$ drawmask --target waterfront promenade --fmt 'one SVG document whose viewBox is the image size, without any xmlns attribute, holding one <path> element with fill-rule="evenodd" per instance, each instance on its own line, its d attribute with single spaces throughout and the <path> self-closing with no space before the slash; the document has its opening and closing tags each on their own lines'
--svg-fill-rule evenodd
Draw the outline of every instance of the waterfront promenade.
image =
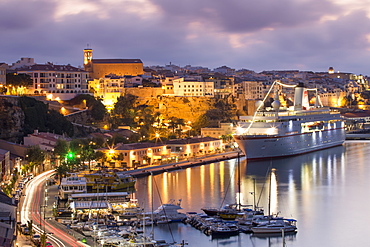
<svg viewBox="0 0 370 247">
<path fill-rule="evenodd" d="M 232 151 L 204 156 L 200 156 L 195 158 L 190 158 L 186 160 L 174 163 L 142 167 L 138 169 L 126 171 L 125 174 L 131 175 L 134 177 L 141 177 L 158 174 L 175 170 L 181 169 L 185 169 L 189 167 L 197 166 L 206 164 L 235 158 L 244 156 L 242 152 L 238 150 L 234 150 L 236 151 Z"/>
</svg>

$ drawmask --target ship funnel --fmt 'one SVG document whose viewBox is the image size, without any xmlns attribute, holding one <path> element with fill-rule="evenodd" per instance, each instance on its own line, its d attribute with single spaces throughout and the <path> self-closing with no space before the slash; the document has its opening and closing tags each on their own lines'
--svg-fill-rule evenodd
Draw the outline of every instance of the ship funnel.
<svg viewBox="0 0 370 247">
<path fill-rule="evenodd" d="M 295 87 L 294 102 L 294 110 L 297 111 L 302 110 L 303 97 L 304 91 L 304 84 L 302 83 L 297 83 L 299 84 Z"/>
</svg>

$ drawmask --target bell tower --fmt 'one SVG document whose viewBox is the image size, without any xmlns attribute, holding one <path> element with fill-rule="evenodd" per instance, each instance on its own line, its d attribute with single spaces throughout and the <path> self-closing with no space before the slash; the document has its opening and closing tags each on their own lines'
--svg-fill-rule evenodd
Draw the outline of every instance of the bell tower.
<svg viewBox="0 0 370 247">
<path fill-rule="evenodd" d="M 93 51 L 92 49 L 88 47 L 89 48 L 84 49 L 84 67 L 85 71 L 92 72 L 92 55 Z"/>
</svg>

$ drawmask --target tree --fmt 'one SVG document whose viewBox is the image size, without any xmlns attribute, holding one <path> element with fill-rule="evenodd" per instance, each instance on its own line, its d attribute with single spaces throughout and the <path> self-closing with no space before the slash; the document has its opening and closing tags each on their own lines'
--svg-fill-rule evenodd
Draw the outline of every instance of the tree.
<svg viewBox="0 0 370 247">
<path fill-rule="evenodd" d="M 192 124 L 192 128 L 194 131 L 194 135 L 196 135 L 200 134 L 201 130 L 201 128 L 207 127 L 209 124 L 209 120 L 207 116 L 206 115 L 203 115 L 199 116 L 197 120 Z"/>
<path fill-rule="evenodd" d="M 41 235 L 40 233 L 40 245 L 41 247 L 45 247 L 46 245 L 47 236 L 45 232 L 44 231 Z"/>
<path fill-rule="evenodd" d="M 134 122 L 135 114 L 134 108 L 137 98 L 138 97 L 130 94 L 127 94 L 124 96 L 119 97 L 117 101 L 114 105 L 114 110 L 113 108 L 111 116 L 113 119 L 112 124 L 115 125 L 119 125 L 124 124 L 129 126 L 133 126 Z"/>
<path fill-rule="evenodd" d="M 103 120 L 107 112 L 107 111 L 104 105 L 101 101 L 102 100 L 95 100 L 90 109 L 90 106 L 89 109 L 91 113 L 91 115 L 95 120 L 100 121 L 98 120 Z"/>
<path fill-rule="evenodd" d="M 33 225 L 33 221 L 31 220 L 29 221 L 27 221 L 27 226 L 29 230 L 30 235 L 32 236 L 34 234 Z"/>
<path fill-rule="evenodd" d="M 58 139 L 55 147 L 53 152 L 55 156 L 64 160 L 68 152 L 68 143 L 64 140 Z"/>
<path fill-rule="evenodd" d="M 83 108 L 87 107 L 89 112 L 90 112 L 92 118 L 98 121 L 103 120 L 106 115 L 107 111 L 104 105 L 101 100 L 102 99 L 97 99 L 94 97 L 90 95 L 86 94 L 81 94 L 68 101 L 69 105 L 76 106 L 74 105 L 79 105 L 83 107 Z"/>
<path fill-rule="evenodd" d="M 49 110 L 47 113 L 46 126 L 48 130 L 48 131 L 56 133 L 61 135 L 65 133 L 69 136 L 73 136 L 74 131 L 72 123 L 67 120 L 63 115 L 58 112 L 54 110 Z"/>
<path fill-rule="evenodd" d="M 7 85 L 11 86 L 15 89 L 14 93 L 12 89 L 10 92 L 11 94 L 15 93 L 16 94 L 18 88 L 31 86 L 33 84 L 33 80 L 32 80 L 30 75 L 24 74 L 7 73 L 6 75 L 6 79 Z"/>
<path fill-rule="evenodd" d="M 66 175 L 69 171 L 68 165 L 64 162 L 62 164 L 58 166 L 55 170 L 59 180 L 59 184 L 64 176 L 65 178 L 66 176 Z"/>
<path fill-rule="evenodd" d="M 55 133 L 60 135 L 65 133 L 72 137 L 73 133 L 73 129 L 72 125 L 64 116 L 57 112 L 53 110 L 48 110 L 48 105 L 44 103 L 33 98 L 23 96 L 19 98 L 19 104 L 25 115 L 24 128 L 25 134 L 33 133 L 36 128 L 40 131 L 47 131 Z"/>
<path fill-rule="evenodd" d="M 45 153 L 43 150 L 42 151 L 38 145 L 36 145 L 28 148 L 26 152 L 26 159 L 28 162 L 30 166 L 29 167 L 30 170 L 33 171 L 35 167 L 38 167 L 42 165 L 44 161 L 45 157 Z"/>
</svg>

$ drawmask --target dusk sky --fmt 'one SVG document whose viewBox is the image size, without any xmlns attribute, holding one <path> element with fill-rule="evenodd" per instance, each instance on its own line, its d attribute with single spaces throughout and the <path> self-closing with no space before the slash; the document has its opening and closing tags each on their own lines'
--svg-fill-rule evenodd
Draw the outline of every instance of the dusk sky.
<svg viewBox="0 0 370 247">
<path fill-rule="evenodd" d="M 87 45 L 94 50 L 93 58 L 140 58 L 145 66 L 170 64 L 200 66 L 212 69 L 225 65 L 237 69 L 245 68 L 260 72 L 264 70 L 298 70 L 325 71 L 332 66 L 336 71 L 370 75 L 370 0 L 208 0 L 46 0 L 0 0 L 0 62 L 11 64 L 23 57 L 32 57 L 38 63 L 70 64 L 74 66 L 83 66 L 83 50 Z"/>
</svg>

